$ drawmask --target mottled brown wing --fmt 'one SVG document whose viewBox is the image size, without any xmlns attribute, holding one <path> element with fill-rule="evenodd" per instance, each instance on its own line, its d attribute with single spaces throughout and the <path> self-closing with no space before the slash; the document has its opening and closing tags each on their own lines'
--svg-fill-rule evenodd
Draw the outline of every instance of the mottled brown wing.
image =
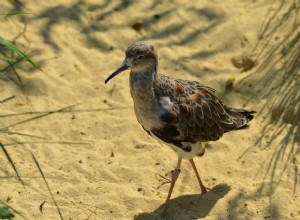
<svg viewBox="0 0 300 220">
<path fill-rule="evenodd" d="M 168 143 L 170 143 L 182 148 L 184 147 L 182 142 L 186 142 L 195 143 L 199 141 L 204 142 L 217 140 L 226 132 L 238 129 L 245 127 L 247 122 L 253 118 L 252 113 L 246 110 L 229 108 L 225 105 L 213 94 L 214 90 L 211 88 L 203 85 L 194 81 L 174 80 L 172 90 L 166 82 L 171 82 L 170 78 L 165 76 L 161 75 L 161 80 L 162 84 L 157 86 L 155 89 L 157 96 L 161 97 L 168 96 L 173 104 L 173 109 L 160 116 L 165 125 L 159 129 L 155 128 L 151 131 L 155 136 Z M 183 149 L 189 151 L 192 149 Z"/>
<path fill-rule="evenodd" d="M 175 80 L 177 95 L 179 100 L 178 104 L 179 108 L 178 115 L 179 120 L 182 124 L 180 129 L 185 130 L 186 137 L 191 140 L 204 142 L 207 141 L 213 141 L 217 140 L 226 132 L 240 128 L 246 125 L 248 121 L 246 115 L 244 114 L 245 110 L 242 110 L 242 112 L 234 111 L 234 109 L 229 108 L 225 105 L 213 94 L 214 90 L 209 87 L 203 85 L 193 81 Z"/>
</svg>

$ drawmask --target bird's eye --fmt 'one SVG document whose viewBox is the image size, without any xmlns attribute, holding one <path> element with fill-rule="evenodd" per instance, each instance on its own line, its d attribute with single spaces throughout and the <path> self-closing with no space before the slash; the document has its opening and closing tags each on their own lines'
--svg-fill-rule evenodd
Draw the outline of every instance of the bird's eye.
<svg viewBox="0 0 300 220">
<path fill-rule="evenodd" d="M 136 58 L 140 61 L 145 57 L 142 55 L 140 55 Z"/>
</svg>

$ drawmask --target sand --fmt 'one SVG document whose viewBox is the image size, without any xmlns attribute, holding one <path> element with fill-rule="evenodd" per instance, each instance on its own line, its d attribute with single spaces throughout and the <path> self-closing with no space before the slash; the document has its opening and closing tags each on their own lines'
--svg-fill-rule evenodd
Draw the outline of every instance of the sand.
<svg viewBox="0 0 300 220">
<path fill-rule="evenodd" d="M 300 46 L 299 1 L 230 0 L 192 1 L 175 0 L 171 1 L 76 1 L 66 0 L 46 1 L 30 0 L 20 4 L 12 0 L 0 2 L 1 12 L 23 11 L 32 13 L 21 17 L 0 17 L 0 37 L 12 41 L 22 32 L 26 23 L 26 30 L 15 40 L 16 45 L 40 65 L 43 71 L 36 70 L 23 61 L 15 67 L 22 83 L 22 86 L 10 68 L 0 74 L 0 140 L 15 165 L 16 171 L 12 168 L 2 148 L 0 152 L 0 206 L 10 206 L 17 219 L 139 219 L 159 219 L 169 186 L 160 175 L 169 179 L 169 172 L 176 166 L 177 156 L 171 149 L 148 136 L 136 120 L 129 91 L 128 72 L 123 72 L 106 86 L 103 80 L 123 62 L 125 49 L 137 40 L 147 40 L 157 45 L 159 58 L 159 72 L 172 77 L 199 81 L 216 89 L 216 94 L 229 106 L 256 110 L 258 112 L 249 129 L 232 132 L 225 135 L 217 142 L 209 143 L 204 157 L 194 159 L 206 186 L 212 188 L 208 194 L 200 197 L 200 189 L 190 165 L 186 160 L 182 164 L 182 170 L 173 193 L 168 215 L 170 219 L 300 219 L 299 179 L 300 119 Z M 0 62 L 1 70 L 8 65 Z M 16 170 L 23 183 L 17 177 Z"/>
</svg>

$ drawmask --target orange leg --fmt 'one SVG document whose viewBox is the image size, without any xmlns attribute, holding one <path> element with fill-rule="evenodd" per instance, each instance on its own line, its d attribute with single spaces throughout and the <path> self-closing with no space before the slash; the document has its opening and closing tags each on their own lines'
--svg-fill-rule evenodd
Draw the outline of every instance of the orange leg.
<svg viewBox="0 0 300 220">
<path fill-rule="evenodd" d="M 201 188 L 201 193 L 202 195 L 208 192 L 209 188 L 205 187 L 200 177 L 194 162 L 193 159 L 191 159 L 189 160 L 192 166 L 198 180 L 199 184 Z"/>
<path fill-rule="evenodd" d="M 180 171 L 180 166 L 182 159 L 183 158 L 179 157 L 178 158 L 177 166 L 176 166 L 175 170 L 172 171 L 172 175 L 171 184 L 170 186 L 168 195 L 166 201 L 164 208 L 164 210 L 162 214 L 163 217 L 166 217 L 167 211 L 167 209 L 169 205 L 169 203 L 173 189 L 175 185 L 175 183 L 179 175 Z"/>
</svg>

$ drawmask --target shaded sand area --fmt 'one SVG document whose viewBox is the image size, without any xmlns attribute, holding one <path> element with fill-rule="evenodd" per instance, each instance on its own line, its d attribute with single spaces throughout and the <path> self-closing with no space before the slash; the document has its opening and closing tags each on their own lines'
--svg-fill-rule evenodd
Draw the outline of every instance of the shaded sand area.
<svg viewBox="0 0 300 220">
<path fill-rule="evenodd" d="M 215 88 L 217 96 L 231 107 L 252 109 L 258 112 L 249 129 L 229 133 L 217 142 L 208 144 L 205 156 L 194 160 L 205 182 L 212 191 L 201 197 L 199 186 L 189 163 L 184 160 L 181 174 L 176 184 L 169 209 L 169 219 L 300 219 L 299 179 L 300 129 L 300 5 L 299 1 L 231 0 L 198 1 L 194 3 L 182 0 L 166 1 L 87 1 L 65 0 L 47 1 L 33 0 L 29 1 L 1 0 L 0 12 L 24 11 L 32 13 L 19 17 L 0 17 L 0 37 L 13 42 L 41 66 L 42 72 L 21 61 L 14 65 L 16 72 L 4 62 L 0 62 L 0 141 L 2 145 L 0 151 L 0 206 L 10 206 L 17 219 L 158 219 L 170 185 L 160 176 L 170 178 L 167 173 L 175 167 L 177 156 L 170 148 L 159 143 L 146 134 L 136 120 L 129 91 L 128 72 L 122 73 L 107 85 L 103 84 L 106 77 L 120 65 L 124 57 L 124 50 L 136 40 L 147 40 L 157 45 L 159 58 L 159 72 L 177 78 L 195 80 Z M 7 154 L 14 165 L 14 170 Z"/>
</svg>

